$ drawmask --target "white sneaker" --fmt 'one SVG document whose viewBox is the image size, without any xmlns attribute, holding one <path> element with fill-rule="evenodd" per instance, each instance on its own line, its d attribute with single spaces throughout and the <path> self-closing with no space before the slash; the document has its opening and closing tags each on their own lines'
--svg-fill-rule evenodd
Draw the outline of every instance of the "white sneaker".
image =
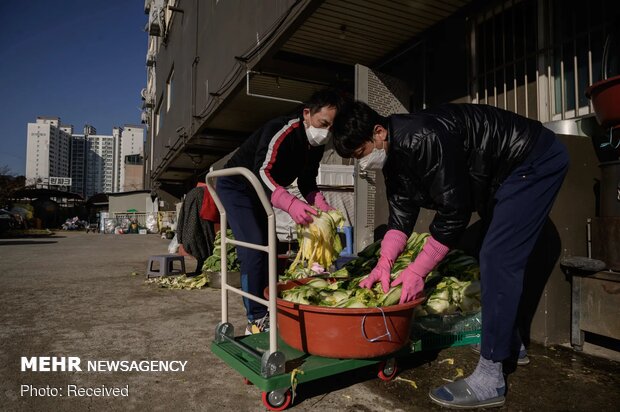
<svg viewBox="0 0 620 412">
<path fill-rule="evenodd" d="M 269 312 L 263 317 L 253 321 L 248 320 L 248 323 L 246 327 L 245 335 L 250 335 L 269 331 Z"/>
</svg>

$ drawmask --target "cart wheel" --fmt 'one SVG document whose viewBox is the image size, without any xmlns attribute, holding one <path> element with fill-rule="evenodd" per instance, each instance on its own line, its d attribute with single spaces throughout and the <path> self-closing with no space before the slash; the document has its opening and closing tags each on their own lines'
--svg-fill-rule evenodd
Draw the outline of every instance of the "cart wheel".
<svg viewBox="0 0 620 412">
<path fill-rule="evenodd" d="M 253 384 L 248 378 L 244 377 L 243 380 L 244 384 L 247 385 L 253 385 Z"/>
<path fill-rule="evenodd" d="M 291 403 L 291 391 L 288 389 L 284 390 L 277 390 L 269 392 L 262 392 L 262 399 L 263 403 L 268 410 L 273 411 L 282 411 L 289 407 Z"/>
<path fill-rule="evenodd" d="M 379 366 L 378 376 L 381 380 L 386 381 L 391 381 L 396 375 L 398 370 L 395 358 L 391 358 L 387 360 L 380 363 Z"/>
</svg>

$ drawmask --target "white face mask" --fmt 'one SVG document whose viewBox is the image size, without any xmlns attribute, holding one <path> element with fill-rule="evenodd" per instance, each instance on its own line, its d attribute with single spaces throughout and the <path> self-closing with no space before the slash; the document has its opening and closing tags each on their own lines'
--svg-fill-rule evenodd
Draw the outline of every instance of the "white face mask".
<svg viewBox="0 0 620 412">
<path fill-rule="evenodd" d="M 311 125 L 306 128 L 306 134 L 309 142 L 311 146 L 318 146 L 326 144 L 326 143 L 330 136 L 330 133 L 328 129 L 321 128 L 317 128 Z"/>
<path fill-rule="evenodd" d="M 375 147 L 372 152 L 365 156 L 359 159 L 359 164 L 360 168 L 364 171 L 373 170 L 377 170 L 382 169 L 386 161 L 387 157 L 386 152 L 384 148 L 378 149 Z"/>
</svg>

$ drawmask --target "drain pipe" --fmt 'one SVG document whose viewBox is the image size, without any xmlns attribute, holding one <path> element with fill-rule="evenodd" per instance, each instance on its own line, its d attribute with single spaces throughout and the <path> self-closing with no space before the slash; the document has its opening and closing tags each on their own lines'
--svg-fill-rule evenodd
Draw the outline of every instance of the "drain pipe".
<svg viewBox="0 0 620 412">
<path fill-rule="evenodd" d="M 592 220 L 591 218 L 587 218 L 587 257 L 591 259 L 592 257 L 592 241 L 591 228 Z"/>
<path fill-rule="evenodd" d="M 251 93 L 250 90 L 250 74 L 261 74 L 260 72 L 252 71 L 248 70 L 247 72 L 246 70 L 246 95 L 254 97 L 270 99 L 274 100 L 290 102 L 294 103 L 303 104 L 304 102 L 297 100 L 282 98 L 278 97 L 259 94 Z"/>
</svg>

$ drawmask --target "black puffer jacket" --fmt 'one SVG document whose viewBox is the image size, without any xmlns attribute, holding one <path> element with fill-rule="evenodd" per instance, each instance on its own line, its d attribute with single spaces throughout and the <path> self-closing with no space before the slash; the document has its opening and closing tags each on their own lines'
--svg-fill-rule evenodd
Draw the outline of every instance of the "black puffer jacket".
<svg viewBox="0 0 620 412">
<path fill-rule="evenodd" d="M 387 160 L 383 168 L 389 205 L 389 215 L 388 228 L 400 230 L 407 234 L 411 234 L 421 207 L 438 211 L 429 229 L 434 238 L 445 245 L 453 246 L 468 224 L 473 210 L 483 215 L 489 210 L 495 192 L 515 167 L 521 163 L 533 148 L 544 127 L 540 122 L 528 119 L 510 112 L 485 105 L 450 104 L 412 114 L 390 116 L 388 128 L 389 151 Z M 541 143 L 551 145 L 552 139 L 548 142 Z"/>
</svg>

